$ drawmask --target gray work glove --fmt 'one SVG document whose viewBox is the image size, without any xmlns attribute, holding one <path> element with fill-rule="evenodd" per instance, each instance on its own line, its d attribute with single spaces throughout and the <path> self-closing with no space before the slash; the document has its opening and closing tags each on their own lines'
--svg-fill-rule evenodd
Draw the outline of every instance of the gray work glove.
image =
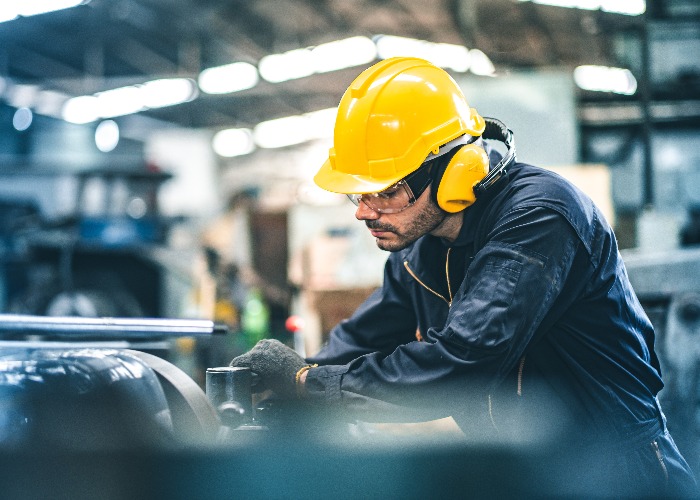
<svg viewBox="0 0 700 500">
<path fill-rule="evenodd" d="M 275 339 L 262 339 L 250 351 L 233 359 L 229 365 L 235 367 L 248 367 L 257 377 L 255 392 L 262 392 L 267 389 L 271 389 L 280 398 L 297 398 L 296 379 L 296 373 L 308 363 L 292 349 Z"/>
</svg>

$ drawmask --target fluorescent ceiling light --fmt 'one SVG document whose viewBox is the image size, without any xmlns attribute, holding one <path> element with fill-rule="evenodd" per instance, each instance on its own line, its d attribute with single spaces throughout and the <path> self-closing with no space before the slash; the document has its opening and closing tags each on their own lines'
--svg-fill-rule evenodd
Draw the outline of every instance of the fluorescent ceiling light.
<svg viewBox="0 0 700 500">
<path fill-rule="evenodd" d="M 258 70 L 254 65 L 244 62 L 237 62 L 230 64 L 206 69 L 199 74 L 198 83 L 201 90 L 209 94 L 222 94 L 235 92 L 251 88 L 257 84 L 259 80 Z"/>
<path fill-rule="evenodd" d="M 306 121 L 307 132 L 310 139 L 322 139 L 332 137 L 334 129 L 338 108 L 334 107 L 304 114 Z"/>
<path fill-rule="evenodd" d="M 377 49 L 375 43 L 369 38 L 362 36 L 358 36 L 319 45 L 311 49 L 311 54 L 315 72 L 320 73 L 333 71 L 366 64 L 371 62 L 377 57 Z"/>
<path fill-rule="evenodd" d="M 63 105 L 69 98 L 69 96 L 61 92 L 50 90 L 41 90 L 38 94 L 33 102 L 32 107 L 37 114 L 54 117 L 60 117 Z"/>
<path fill-rule="evenodd" d="M 576 67 L 574 73 L 574 82 L 581 88 L 585 90 L 610 92 L 627 95 L 632 95 L 636 92 L 637 86 L 637 82 L 634 76 L 628 69 L 588 65 Z"/>
<path fill-rule="evenodd" d="M 375 38 L 378 56 L 382 59 L 398 56 L 423 58 L 440 67 L 459 72 L 465 72 L 471 65 L 470 51 L 465 47 L 460 45 L 441 43 L 436 43 L 410 38 L 386 35 L 381 35 Z"/>
<path fill-rule="evenodd" d="M 259 123 L 253 130 L 245 128 L 223 130 L 215 134 L 212 141 L 212 147 L 217 154 L 224 157 L 231 157 L 248 154 L 255 150 L 257 146 L 261 148 L 277 148 L 294 145 L 317 139 L 327 138 L 332 136 L 338 108 L 334 107 L 304 114 L 291 116 Z"/>
<path fill-rule="evenodd" d="M 14 113 L 12 122 L 14 128 L 18 131 L 22 131 L 27 130 L 30 126 L 33 119 L 33 115 L 32 111 L 28 108 L 19 108 Z"/>
<path fill-rule="evenodd" d="M 478 49 L 472 49 L 469 51 L 471 62 L 470 71 L 474 74 L 484 76 L 493 76 L 495 72 L 495 68 L 492 62 L 484 52 Z"/>
<path fill-rule="evenodd" d="M 261 77 L 267 81 L 274 83 L 305 77 L 317 73 L 323 73 L 366 64 L 374 60 L 377 54 L 377 48 L 372 40 L 362 35 L 345 39 L 331 42 L 310 48 L 296 49 L 280 54 L 274 54 L 264 57 L 259 61 L 258 68 Z"/>
<path fill-rule="evenodd" d="M 109 152 L 115 149 L 119 142 L 120 136 L 119 128 L 116 122 L 112 120 L 104 120 L 96 127 L 95 134 L 95 143 L 98 149 L 103 152 Z"/>
<path fill-rule="evenodd" d="M 311 50 L 305 48 L 292 50 L 281 54 L 274 54 L 263 57 L 259 62 L 258 69 L 261 76 L 266 80 L 273 83 L 278 83 L 289 80 L 301 78 L 313 74 L 315 70 L 311 53 Z"/>
<path fill-rule="evenodd" d="M 262 148 L 278 148 L 303 143 L 310 139 L 306 125 L 306 118 L 302 115 L 295 115 L 259 123 L 253 130 L 253 136 L 256 144 Z"/>
<path fill-rule="evenodd" d="M 630 15 L 640 15 L 644 13 L 646 9 L 646 0 L 518 0 L 521 1 L 531 1 L 535 3 L 554 6 L 570 8 L 575 8 L 587 10 L 601 10 L 606 12 Z"/>
<path fill-rule="evenodd" d="M 100 118 L 97 108 L 97 98 L 94 96 L 79 96 L 66 101 L 62 109 L 62 115 L 63 119 L 71 123 L 78 124 L 83 124 L 95 121 Z"/>
<path fill-rule="evenodd" d="M 40 91 L 38 85 L 28 84 L 14 84 L 8 90 L 6 99 L 10 105 L 16 108 L 27 107 L 32 107 Z"/>
<path fill-rule="evenodd" d="M 220 131 L 215 134 L 212 141 L 212 148 L 217 154 L 223 157 L 233 157 L 248 154 L 254 151 L 255 147 L 252 130 L 245 128 L 240 128 L 236 129 L 229 129 Z"/>
<path fill-rule="evenodd" d="M 337 108 L 326 109 L 301 115 L 295 115 L 259 123 L 253 130 L 253 135 L 256 145 L 262 148 L 277 148 L 294 145 L 313 140 L 332 136 L 337 112 Z"/>
<path fill-rule="evenodd" d="M 63 106 L 62 115 L 65 120 L 72 123 L 81 124 L 92 122 L 100 118 L 109 118 L 131 114 L 150 109 L 175 105 L 190 101 L 197 96 L 197 87 L 193 80 L 184 78 L 153 80 L 140 85 L 128 86 L 97 93 L 92 96 L 81 96 L 70 99 Z"/>
<path fill-rule="evenodd" d="M 98 115 L 103 118 L 113 117 L 136 113 L 145 109 L 144 95 L 139 86 L 128 86 L 101 92 L 95 94 L 97 106 Z"/>
<path fill-rule="evenodd" d="M 193 80 L 186 78 L 172 78 L 168 79 L 160 79 L 147 82 L 140 87 L 143 97 L 145 107 L 150 108 L 160 108 L 179 104 L 193 100 L 198 95 L 197 86 Z"/>
</svg>

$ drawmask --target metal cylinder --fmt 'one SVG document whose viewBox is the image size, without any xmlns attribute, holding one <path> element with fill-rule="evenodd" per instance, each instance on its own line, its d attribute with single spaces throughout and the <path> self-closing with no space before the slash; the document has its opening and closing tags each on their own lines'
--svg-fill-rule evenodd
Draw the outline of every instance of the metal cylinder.
<svg viewBox="0 0 700 500">
<path fill-rule="evenodd" d="M 224 404 L 232 402 L 236 403 L 243 409 L 246 420 L 250 421 L 253 417 L 252 408 L 251 375 L 250 369 L 246 367 L 218 367 L 208 368 L 206 372 L 206 386 L 205 388 L 208 399 L 217 410 Z"/>
</svg>

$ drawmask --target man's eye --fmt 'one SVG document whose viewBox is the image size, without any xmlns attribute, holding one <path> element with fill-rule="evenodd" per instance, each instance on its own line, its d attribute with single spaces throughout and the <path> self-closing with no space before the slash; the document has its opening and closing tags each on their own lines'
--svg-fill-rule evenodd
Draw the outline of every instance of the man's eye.
<svg viewBox="0 0 700 500">
<path fill-rule="evenodd" d="M 378 197 L 386 199 L 390 199 L 394 197 L 398 194 L 399 190 L 398 188 L 393 188 L 395 189 L 389 189 L 376 194 Z"/>
</svg>

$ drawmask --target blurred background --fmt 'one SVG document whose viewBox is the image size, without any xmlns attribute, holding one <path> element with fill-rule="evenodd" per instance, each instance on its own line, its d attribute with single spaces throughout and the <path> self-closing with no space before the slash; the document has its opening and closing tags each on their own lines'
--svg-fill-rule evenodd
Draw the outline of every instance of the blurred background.
<svg viewBox="0 0 700 500">
<path fill-rule="evenodd" d="M 667 386 L 662 393 L 674 432 L 689 454 L 700 430 L 700 86 L 700 3 L 693 0 L 228 0 L 26 0 L 0 4 L 0 312 L 46 316 L 204 318 L 228 325 L 229 334 L 203 339 L 183 337 L 147 347 L 173 361 L 202 386 L 205 368 L 223 365 L 264 337 L 278 338 L 303 353 L 315 353 L 335 323 L 348 315 L 381 281 L 385 253 L 378 250 L 347 199 L 317 190 L 311 180 L 331 146 L 336 107 L 344 90 L 360 71 L 387 56 L 412 55 L 427 58 L 450 72 L 480 115 L 502 119 L 514 131 L 519 160 L 558 171 L 594 197 L 615 229 L 633 283 L 657 329 L 657 342 Z M 3 343 L 28 339 L 5 337 Z"/>
</svg>

